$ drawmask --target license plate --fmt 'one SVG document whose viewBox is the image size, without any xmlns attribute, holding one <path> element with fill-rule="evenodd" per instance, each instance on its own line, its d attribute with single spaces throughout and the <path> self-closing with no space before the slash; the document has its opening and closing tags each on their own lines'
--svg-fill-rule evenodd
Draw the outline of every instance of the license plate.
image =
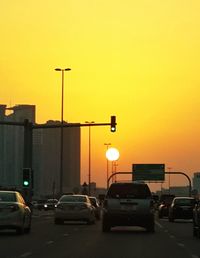
<svg viewBox="0 0 200 258">
<path fill-rule="evenodd" d="M 129 211 L 136 211 L 136 207 L 137 209 L 136 205 L 122 205 L 121 208 L 122 210 Z"/>
</svg>

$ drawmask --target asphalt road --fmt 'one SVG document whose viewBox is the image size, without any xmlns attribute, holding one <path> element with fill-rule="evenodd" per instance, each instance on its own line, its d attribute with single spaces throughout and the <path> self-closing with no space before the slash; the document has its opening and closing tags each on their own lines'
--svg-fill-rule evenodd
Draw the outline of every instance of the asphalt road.
<svg viewBox="0 0 200 258">
<path fill-rule="evenodd" d="M 35 258 L 106 258 L 110 257 L 119 258 L 200 258 L 200 239 L 193 238 L 192 231 L 192 221 L 176 221 L 170 224 L 167 219 L 156 219 L 156 233 L 147 233 L 144 229 L 137 227 L 119 227 L 113 228 L 111 232 L 105 234 L 101 230 L 101 221 L 97 221 L 95 225 L 87 225 L 83 223 L 66 223 L 63 225 L 53 225 L 53 212 L 39 212 L 33 216 L 32 229 L 31 233 L 26 235 L 17 235 L 12 231 L 0 231 L 0 258 L 27 258 L 25 257 Z"/>
</svg>

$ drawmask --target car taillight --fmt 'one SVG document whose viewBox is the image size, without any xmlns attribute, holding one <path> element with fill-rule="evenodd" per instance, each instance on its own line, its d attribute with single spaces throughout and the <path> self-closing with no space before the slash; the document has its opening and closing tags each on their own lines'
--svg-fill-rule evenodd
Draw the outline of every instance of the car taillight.
<svg viewBox="0 0 200 258">
<path fill-rule="evenodd" d="M 15 212 L 15 211 L 19 210 L 19 206 L 17 205 L 12 205 L 10 206 L 9 207 L 9 208 L 11 212 Z"/>
<path fill-rule="evenodd" d="M 57 209 L 63 210 L 64 209 L 63 205 L 59 204 L 56 206 L 56 210 Z"/>
<path fill-rule="evenodd" d="M 87 204 L 81 204 L 80 207 L 80 209 L 87 209 L 88 208 Z"/>
</svg>

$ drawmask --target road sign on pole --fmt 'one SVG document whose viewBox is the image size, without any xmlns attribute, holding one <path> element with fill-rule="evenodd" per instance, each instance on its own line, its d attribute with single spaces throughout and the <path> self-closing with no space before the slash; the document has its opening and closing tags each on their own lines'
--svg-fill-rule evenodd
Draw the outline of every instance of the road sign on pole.
<svg viewBox="0 0 200 258">
<path fill-rule="evenodd" d="M 165 179 L 165 164 L 133 164 L 132 167 L 133 177 L 133 181 L 139 180 L 150 181 L 164 181 Z"/>
</svg>

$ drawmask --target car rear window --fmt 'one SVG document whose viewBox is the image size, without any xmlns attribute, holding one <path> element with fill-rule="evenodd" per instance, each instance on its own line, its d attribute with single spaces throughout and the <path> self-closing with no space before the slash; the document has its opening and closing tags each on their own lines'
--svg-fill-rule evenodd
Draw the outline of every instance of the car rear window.
<svg viewBox="0 0 200 258">
<path fill-rule="evenodd" d="M 108 190 L 107 194 L 107 198 L 131 198 L 142 199 L 151 198 L 151 193 L 149 187 L 145 184 L 137 184 L 131 183 L 133 184 L 112 184 Z"/>
<path fill-rule="evenodd" d="M 0 202 L 16 202 L 16 197 L 15 193 L 5 192 L 0 192 Z"/>
<path fill-rule="evenodd" d="M 187 205 L 192 206 L 195 204 L 195 200 L 193 199 L 176 199 L 175 202 L 175 204 L 177 204 L 181 206 Z"/>
<path fill-rule="evenodd" d="M 73 196 L 67 195 L 62 197 L 61 196 L 60 202 L 86 202 L 87 200 L 85 196 L 79 196 L 71 195 Z"/>
</svg>

